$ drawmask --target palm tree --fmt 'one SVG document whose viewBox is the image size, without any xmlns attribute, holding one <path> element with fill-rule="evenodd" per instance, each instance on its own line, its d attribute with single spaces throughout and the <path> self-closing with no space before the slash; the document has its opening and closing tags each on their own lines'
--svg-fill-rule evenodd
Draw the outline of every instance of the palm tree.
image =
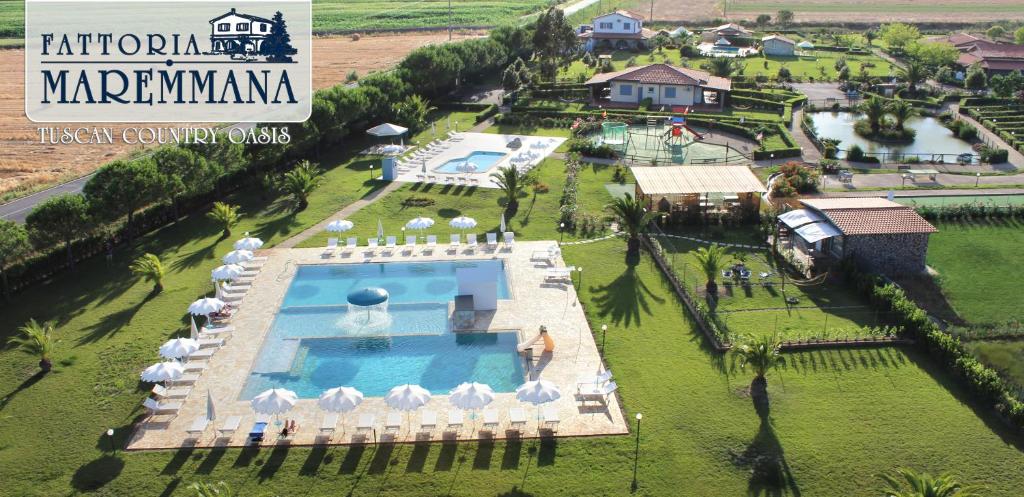
<svg viewBox="0 0 1024 497">
<path fill-rule="evenodd" d="M 706 290 L 709 295 L 717 295 L 717 286 L 716 279 L 718 275 L 726 265 L 725 259 L 726 255 L 725 248 L 716 244 L 711 244 L 710 246 L 697 249 L 695 255 L 699 265 L 706 277 Z"/>
<path fill-rule="evenodd" d="M 35 356 L 40 359 L 38 364 L 43 373 L 49 372 L 52 368 L 51 356 L 55 342 L 52 336 L 56 322 L 51 320 L 40 324 L 35 319 L 31 319 L 19 329 L 21 336 L 13 336 L 8 340 L 9 344 L 16 347 L 25 353 Z"/>
<path fill-rule="evenodd" d="M 210 210 L 207 214 L 207 217 L 222 226 L 224 239 L 231 235 L 231 227 L 238 223 L 239 217 L 238 211 L 239 206 L 221 202 L 215 202 Z"/>
<path fill-rule="evenodd" d="M 506 199 L 506 210 L 510 213 L 516 212 L 518 205 L 518 198 L 533 182 L 528 173 L 520 171 L 517 167 L 511 165 L 500 168 L 489 176 L 494 180 L 494 182 L 504 194 Z"/>
<path fill-rule="evenodd" d="M 962 484 L 957 477 L 948 474 L 944 474 L 934 477 L 927 473 L 919 473 L 910 469 L 902 468 L 895 471 L 895 474 L 882 474 L 877 476 L 885 481 L 887 486 L 882 491 L 884 496 L 889 497 L 980 497 L 980 494 Z"/>
<path fill-rule="evenodd" d="M 904 99 L 896 98 L 889 103 L 888 110 L 895 120 L 897 129 L 903 129 L 905 121 L 916 114 L 916 111 L 912 105 Z"/>
<path fill-rule="evenodd" d="M 212 484 L 203 482 L 195 482 L 189 487 L 196 491 L 197 497 L 233 497 L 234 493 L 231 487 L 225 482 L 221 481 L 216 484 Z"/>
<path fill-rule="evenodd" d="M 767 371 L 783 361 L 780 352 L 780 344 L 776 336 L 764 336 L 750 343 L 741 344 L 733 349 L 733 353 L 739 357 L 740 367 L 744 370 L 749 364 L 755 375 L 751 385 L 751 396 L 761 396 L 766 394 L 766 375 Z"/>
<path fill-rule="evenodd" d="M 307 160 L 303 160 L 292 170 L 284 174 L 281 184 L 281 190 L 291 197 L 296 210 L 300 210 L 305 209 L 308 205 L 308 196 L 320 186 L 324 181 L 321 170 Z"/>
<path fill-rule="evenodd" d="M 861 110 L 865 115 L 871 126 L 872 132 L 877 132 L 880 127 L 882 120 L 886 114 L 887 108 L 885 100 L 878 96 L 873 96 L 865 101 L 861 106 Z"/>
<path fill-rule="evenodd" d="M 721 77 L 729 77 L 738 70 L 738 66 L 734 59 L 726 57 L 719 57 L 711 59 L 710 63 L 710 71 L 713 75 Z"/>
<path fill-rule="evenodd" d="M 926 80 L 928 76 L 928 72 L 924 65 L 917 62 L 910 62 L 898 70 L 898 77 L 907 82 L 910 93 L 915 93 L 918 84 Z"/>
<path fill-rule="evenodd" d="M 437 108 L 430 105 L 428 101 L 421 96 L 414 94 L 402 101 L 394 104 L 393 109 L 397 119 L 405 124 L 415 132 L 426 128 L 428 115 Z"/>
<path fill-rule="evenodd" d="M 621 197 L 618 197 L 604 207 L 612 219 L 618 224 L 620 229 L 625 231 L 628 235 L 627 250 L 627 255 L 634 257 L 638 255 L 640 250 L 640 234 L 646 232 L 651 222 L 659 214 L 655 212 L 648 212 L 641 202 L 628 193 Z"/>
<path fill-rule="evenodd" d="M 130 266 L 132 273 L 154 283 L 153 293 L 157 293 L 161 292 L 163 288 L 162 281 L 165 275 L 165 269 L 159 257 L 151 253 L 146 253 L 133 261 Z"/>
</svg>

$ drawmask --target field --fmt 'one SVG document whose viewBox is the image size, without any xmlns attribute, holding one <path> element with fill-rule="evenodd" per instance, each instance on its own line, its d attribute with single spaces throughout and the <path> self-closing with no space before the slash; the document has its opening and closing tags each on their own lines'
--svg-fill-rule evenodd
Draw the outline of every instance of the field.
<svg viewBox="0 0 1024 497">
<path fill-rule="evenodd" d="M 0 81 L 0 198 L 7 192 L 32 188 L 83 175 L 121 154 L 134 148 L 119 141 L 109 145 L 46 145 L 39 143 L 38 125 L 28 120 L 24 114 L 24 73 L 19 70 Z M 408 53 L 418 47 L 447 40 L 447 33 L 425 32 L 424 33 L 382 34 L 362 37 L 357 42 L 348 37 L 323 37 L 313 39 L 314 59 L 313 74 L 315 87 L 322 88 L 343 82 L 351 70 L 363 75 L 373 71 L 392 67 Z M 23 59 L 23 49 L 0 50 L 0 67 L 19 67 Z M 475 37 L 478 33 L 456 33 L 455 39 Z M 88 126 L 88 124 L 75 123 L 74 127 Z M 113 125 L 117 129 L 122 129 L 124 125 Z"/>
<path fill-rule="evenodd" d="M 855 2 L 836 2 L 832 0 L 735 0 L 727 4 L 732 18 L 752 19 L 761 14 L 775 15 L 779 10 L 789 10 L 795 13 L 795 22 L 887 22 L 891 21 L 914 22 L 969 22 L 1001 20 L 1021 17 L 1024 13 L 1024 6 L 1017 0 L 996 0 L 990 1 L 968 0 L 939 0 L 935 1 L 901 0 L 890 2 L 883 0 L 867 0 Z M 670 4 L 669 0 L 659 0 L 659 4 Z M 670 10 L 663 14 L 671 19 Z"/>
<path fill-rule="evenodd" d="M 952 471 L 966 481 L 985 485 L 987 497 L 1009 497 L 1020 493 L 1024 440 L 1003 428 L 984 406 L 975 404 L 924 356 L 912 349 L 888 348 L 785 354 L 785 365 L 769 373 L 770 412 L 756 413 L 746 390 L 751 378 L 728 357 L 709 352 L 661 275 L 646 256 L 634 265 L 624 263 L 624 243 L 618 239 L 564 248 L 566 263 L 587 267 L 579 297 L 592 325 L 609 324 L 605 360 L 616 376 L 628 416 L 644 413 L 638 453 L 633 436 L 490 443 L 386 445 L 375 447 L 285 448 L 135 452 L 111 451 L 104 430 L 114 427 L 116 443 L 123 443 L 148 386 L 137 382 L 137 370 L 153 359 L 156 346 L 172 334 L 188 329 L 182 314 L 188 303 L 208 290 L 209 269 L 230 246 L 210 220 L 199 214 L 139 239 L 135 248 L 119 250 L 111 263 L 96 258 L 1 305 L 0 339 L 30 317 L 60 320 L 53 373 L 36 376 L 35 360 L 5 348 L 0 351 L 0 477 L 5 494 L 31 497 L 92 492 L 102 495 L 195 495 L 188 487 L 195 481 L 228 481 L 239 495 L 628 495 L 637 453 L 636 495 L 674 495 L 684 488 L 688 494 L 712 497 L 743 495 L 874 496 L 880 483 L 874 474 L 905 466 L 932 472 Z M 253 190 L 241 191 L 227 200 L 241 205 L 244 217 L 236 232 L 252 231 L 273 246 L 382 185 L 368 179 L 368 162 L 335 151 L 324 156 L 327 183 L 312 195 L 308 210 L 295 214 L 277 209 Z M 482 189 L 430 189 L 407 184 L 353 217 L 361 227 L 381 218 L 389 230 L 422 212 L 444 218 L 459 211 L 476 216 L 483 230 L 495 226 L 500 207 L 497 196 Z M 552 192 L 525 199 L 511 223 L 520 239 L 558 239 L 554 209 L 564 178 L 560 161 L 548 160 L 537 170 Z M 125 264 L 144 250 L 160 254 L 169 269 L 164 292 L 152 297 L 149 284 L 130 277 Z M 581 172 L 581 193 L 587 212 L 595 212 L 608 197 L 602 190 L 612 173 L 604 167 Z M 430 208 L 405 209 L 402 200 L 414 194 L 435 200 Z M 572 361 L 572 350 L 556 357 Z"/>
</svg>

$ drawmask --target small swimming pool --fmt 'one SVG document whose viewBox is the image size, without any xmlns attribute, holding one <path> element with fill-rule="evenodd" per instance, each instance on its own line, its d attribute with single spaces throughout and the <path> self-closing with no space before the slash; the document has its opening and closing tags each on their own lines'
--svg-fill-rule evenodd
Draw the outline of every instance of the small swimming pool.
<svg viewBox="0 0 1024 497">
<path fill-rule="evenodd" d="M 435 172 L 442 173 L 456 174 L 470 172 L 480 173 L 485 172 L 492 168 L 503 158 L 508 154 L 502 152 L 480 151 L 475 151 L 465 157 L 450 160 L 439 166 L 435 170 Z M 467 165 L 471 163 L 475 165 L 475 169 L 467 169 Z"/>
<path fill-rule="evenodd" d="M 460 268 L 488 268 L 496 279 L 499 299 L 510 299 L 510 291 L 503 260 L 479 260 L 409 263 L 299 265 L 239 398 L 246 400 L 269 388 L 282 387 L 295 391 L 300 398 L 315 398 L 326 389 L 338 386 L 353 386 L 368 396 L 382 396 L 393 386 L 408 383 L 418 384 L 439 395 L 466 381 L 487 383 L 497 392 L 510 392 L 523 381 L 523 368 L 516 346 L 520 338 L 518 332 L 455 333 L 449 328 L 448 309 L 457 292 L 456 270 Z M 366 287 L 380 287 L 388 290 L 390 296 L 386 313 L 372 313 L 348 306 L 347 297 L 350 291 Z"/>
</svg>

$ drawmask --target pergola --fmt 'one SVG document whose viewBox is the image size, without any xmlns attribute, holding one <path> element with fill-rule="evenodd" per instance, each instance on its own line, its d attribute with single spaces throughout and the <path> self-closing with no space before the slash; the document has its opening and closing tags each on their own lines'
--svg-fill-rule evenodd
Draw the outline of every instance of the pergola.
<svg viewBox="0 0 1024 497">
<path fill-rule="evenodd" d="M 646 203 L 648 210 L 672 214 L 694 212 L 722 211 L 756 213 L 760 205 L 761 193 L 768 191 L 747 166 L 691 166 L 652 167 L 632 167 L 631 171 L 636 180 L 636 198 Z"/>
</svg>

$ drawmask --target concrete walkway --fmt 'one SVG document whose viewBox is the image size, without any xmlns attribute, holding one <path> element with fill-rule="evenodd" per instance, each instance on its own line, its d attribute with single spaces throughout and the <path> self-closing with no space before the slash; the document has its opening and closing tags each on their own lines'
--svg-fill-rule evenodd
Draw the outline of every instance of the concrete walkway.
<svg viewBox="0 0 1024 497">
<path fill-rule="evenodd" d="M 405 184 L 404 182 L 397 182 L 393 181 L 381 188 L 353 202 L 331 216 L 275 246 L 277 248 L 292 248 L 305 241 L 326 229 L 327 224 L 336 219 L 343 219 L 348 217 L 376 201 L 377 199 L 395 191 Z"/>
<path fill-rule="evenodd" d="M 802 157 L 805 162 L 818 163 L 822 157 L 820 152 L 809 137 L 803 130 L 801 124 L 804 113 L 804 106 L 800 105 L 799 107 L 794 109 L 792 113 L 792 124 L 791 133 L 797 144 L 802 150 Z"/>
<path fill-rule="evenodd" d="M 936 180 L 932 181 L 926 177 L 918 176 L 917 181 L 903 180 L 902 173 L 854 174 L 852 184 L 840 183 L 836 175 L 827 175 L 823 177 L 823 189 L 844 189 L 848 191 L 860 188 L 896 188 L 922 186 L 933 188 L 944 186 L 971 187 L 976 185 L 987 186 L 1009 186 L 1024 185 L 1024 174 L 986 176 L 976 177 L 972 175 L 961 175 L 940 173 L 936 176 Z M 972 190 L 976 192 L 981 190 Z"/>
<path fill-rule="evenodd" d="M 911 190 L 893 190 L 894 197 L 934 197 L 957 196 L 967 197 L 997 195 L 1024 195 L 1024 188 L 982 188 L 980 189 L 933 189 Z M 803 195 L 808 198 L 823 197 L 887 197 L 888 191 L 882 190 L 867 190 L 863 191 L 827 192 Z"/>
</svg>

